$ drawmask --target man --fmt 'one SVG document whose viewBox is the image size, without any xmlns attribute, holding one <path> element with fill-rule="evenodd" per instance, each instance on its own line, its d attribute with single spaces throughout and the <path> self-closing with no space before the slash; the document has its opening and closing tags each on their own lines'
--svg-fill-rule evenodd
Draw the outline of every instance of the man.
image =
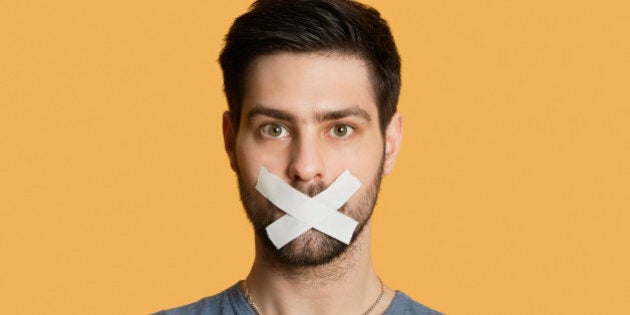
<svg viewBox="0 0 630 315">
<path fill-rule="evenodd" d="M 229 109 L 222 118 L 225 146 L 232 168 L 238 176 L 241 199 L 255 230 L 256 257 L 248 277 L 222 293 L 163 313 L 170 314 L 439 314 L 384 285 L 373 268 L 370 256 L 370 219 L 376 200 L 382 175 L 392 171 L 401 144 L 402 120 L 396 109 L 400 86 L 400 61 L 389 27 L 374 9 L 349 0 L 258 0 L 247 13 L 236 19 L 228 34 L 220 59 Z"/>
</svg>

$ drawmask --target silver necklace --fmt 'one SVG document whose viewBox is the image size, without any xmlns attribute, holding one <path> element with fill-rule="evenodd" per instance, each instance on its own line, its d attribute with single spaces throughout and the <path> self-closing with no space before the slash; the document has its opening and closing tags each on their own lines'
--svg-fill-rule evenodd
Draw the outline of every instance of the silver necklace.
<svg viewBox="0 0 630 315">
<path fill-rule="evenodd" d="M 260 311 L 254 302 L 249 291 L 249 289 L 246 280 L 242 280 L 241 285 L 242 291 L 244 291 L 244 295 L 249 305 L 253 311 L 256 315 L 262 315 Z M 375 301 L 366 311 L 362 313 L 362 315 L 366 315 L 370 313 L 378 304 L 382 299 L 384 295 L 384 286 L 382 281 L 379 276 L 379 281 L 381 286 L 381 290 L 379 295 Z"/>
</svg>

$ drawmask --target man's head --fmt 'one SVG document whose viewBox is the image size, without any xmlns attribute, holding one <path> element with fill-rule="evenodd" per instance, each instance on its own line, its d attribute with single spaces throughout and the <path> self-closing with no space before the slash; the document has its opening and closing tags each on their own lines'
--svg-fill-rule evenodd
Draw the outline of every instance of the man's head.
<svg viewBox="0 0 630 315">
<path fill-rule="evenodd" d="M 382 174 L 392 170 L 399 148 L 402 131 L 402 121 L 396 110 L 400 82 L 399 75 L 400 63 L 389 29 L 377 12 L 355 3 L 341 0 L 268 0 L 256 2 L 249 12 L 237 19 L 226 39 L 226 46 L 221 56 L 226 92 L 230 109 L 224 116 L 225 145 L 232 167 L 238 173 L 240 193 L 245 209 L 259 236 L 276 255 L 278 261 L 294 265 L 317 265 L 331 261 L 346 249 L 346 245 L 316 230 L 310 230 L 275 252 L 267 237 L 264 228 L 285 214 L 254 190 L 260 169 L 264 167 L 297 189 L 312 196 L 327 188 L 346 168 L 364 184 L 340 211 L 360 222 L 354 236 L 359 235 L 370 218 L 377 196 Z"/>
</svg>

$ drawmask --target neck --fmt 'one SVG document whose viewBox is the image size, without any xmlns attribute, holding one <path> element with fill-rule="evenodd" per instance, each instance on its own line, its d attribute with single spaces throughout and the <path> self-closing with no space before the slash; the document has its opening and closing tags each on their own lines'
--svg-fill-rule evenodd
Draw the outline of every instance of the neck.
<svg viewBox="0 0 630 315">
<path fill-rule="evenodd" d="M 274 256 L 257 236 L 256 241 L 256 258 L 250 273 L 246 280 L 252 297 L 262 314 L 361 314 L 374 303 L 381 290 L 381 284 L 373 268 L 370 252 L 370 224 L 368 223 L 356 239 L 341 256 L 324 265 L 316 266 L 288 266 L 277 261 Z M 386 296 L 380 304 L 388 305 Z M 373 314 L 377 314 L 378 306 Z"/>
</svg>

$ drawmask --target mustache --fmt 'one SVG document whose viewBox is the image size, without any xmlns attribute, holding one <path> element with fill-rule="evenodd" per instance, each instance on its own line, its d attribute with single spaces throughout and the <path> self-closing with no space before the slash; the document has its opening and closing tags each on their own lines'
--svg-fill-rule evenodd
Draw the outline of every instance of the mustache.
<svg viewBox="0 0 630 315">
<path fill-rule="evenodd" d="M 293 188 L 312 198 L 313 197 L 317 195 L 326 189 L 327 187 L 324 183 L 320 182 L 317 182 L 309 184 L 302 183 L 295 181 L 290 183 L 289 183 Z"/>
</svg>

